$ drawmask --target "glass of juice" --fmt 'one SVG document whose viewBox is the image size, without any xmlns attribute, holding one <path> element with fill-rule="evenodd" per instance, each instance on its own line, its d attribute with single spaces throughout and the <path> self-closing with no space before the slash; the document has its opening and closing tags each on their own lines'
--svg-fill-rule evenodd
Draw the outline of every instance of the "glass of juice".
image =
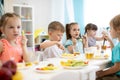
<svg viewBox="0 0 120 80">
<path fill-rule="evenodd" d="M 84 49 L 85 51 L 85 55 L 86 59 L 92 59 L 94 55 L 93 50 L 90 48 L 86 48 Z"/>
<path fill-rule="evenodd" d="M 80 54 L 79 50 L 75 47 L 73 47 L 73 53 L 76 57 L 76 55 L 80 55 Z"/>
<path fill-rule="evenodd" d="M 107 46 L 106 48 L 106 45 L 102 45 L 101 48 L 102 50 L 106 50 Z"/>
</svg>

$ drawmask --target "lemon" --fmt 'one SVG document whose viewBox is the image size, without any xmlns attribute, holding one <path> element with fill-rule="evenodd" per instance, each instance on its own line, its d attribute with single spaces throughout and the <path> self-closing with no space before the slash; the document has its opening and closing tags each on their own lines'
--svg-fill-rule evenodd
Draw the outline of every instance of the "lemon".
<svg viewBox="0 0 120 80">
<path fill-rule="evenodd" d="M 12 80 L 23 80 L 23 76 L 22 73 L 17 71 L 15 75 L 12 76 Z"/>
</svg>

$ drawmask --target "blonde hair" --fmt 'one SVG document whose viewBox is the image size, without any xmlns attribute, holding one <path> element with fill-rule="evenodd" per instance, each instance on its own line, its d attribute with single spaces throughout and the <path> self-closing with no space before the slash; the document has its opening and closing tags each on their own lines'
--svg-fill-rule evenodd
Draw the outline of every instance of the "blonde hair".
<svg viewBox="0 0 120 80">
<path fill-rule="evenodd" d="M 6 25 L 9 18 L 16 17 L 20 18 L 20 16 L 14 13 L 5 13 L 5 14 L 1 16 L 0 23 L 0 28 L 5 26 Z M 0 36 L 2 36 L 2 32 L 0 32 Z"/>
<path fill-rule="evenodd" d="M 120 14 L 118 15 L 116 15 L 112 20 L 111 18 L 110 25 L 111 26 L 112 26 L 114 30 L 118 31 L 118 29 L 120 33 Z"/>
<path fill-rule="evenodd" d="M 51 31 L 56 31 L 56 30 L 60 31 L 64 33 L 64 27 L 61 23 L 57 21 L 55 21 L 51 22 L 48 26 L 48 32 L 50 31 L 53 32 Z"/>
<path fill-rule="evenodd" d="M 5 26 L 9 18 L 14 17 L 19 17 L 20 19 L 20 16 L 15 13 L 7 13 L 3 15 L 0 20 L 0 27 L 1 27 Z"/>
</svg>

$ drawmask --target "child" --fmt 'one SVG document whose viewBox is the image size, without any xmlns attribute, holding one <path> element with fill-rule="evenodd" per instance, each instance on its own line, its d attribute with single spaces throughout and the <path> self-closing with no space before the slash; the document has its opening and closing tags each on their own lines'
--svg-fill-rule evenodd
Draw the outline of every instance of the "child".
<svg viewBox="0 0 120 80">
<path fill-rule="evenodd" d="M 96 34 L 97 29 L 98 29 L 96 25 L 91 23 L 88 23 L 85 28 L 85 34 L 87 35 L 88 41 L 88 47 L 92 47 L 90 46 L 100 48 L 98 47 L 100 46 L 96 45 L 96 41 L 104 40 L 104 36 L 100 37 L 97 37 Z"/>
<path fill-rule="evenodd" d="M 75 22 L 68 24 L 66 26 L 66 34 L 67 40 L 65 44 L 65 46 L 68 50 L 70 53 L 74 53 L 74 49 L 75 51 L 76 52 L 83 53 L 83 47 L 87 47 L 88 43 L 87 45 L 87 40 L 85 36 L 84 37 L 83 39 L 81 38 L 80 31 L 78 23 L 73 23 Z"/>
<path fill-rule="evenodd" d="M 110 34 L 112 38 L 118 38 L 119 41 L 117 45 L 113 47 L 115 48 L 112 49 L 112 65 L 109 69 L 105 70 L 98 71 L 96 74 L 97 74 L 97 80 L 120 80 L 120 14 L 116 16 L 110 21 Z"/>
<path fill-rule="evenodd" d="M 64 32 L 64 27 L 61 23 L 57 21 L 55 21 L 51 22 L 48 26 L 48 30 L 49 40 L 47 40 L 40 44 L 40 46 L 43 50 L 44 48 L 44 54 L 43 55 L 45 60 L 47 58 L 60 57 L 64 48 L 65 47 L 61 44 L 61 40 Z"/>
<path fill-rule="evenodd" d="M 28 61 L 27 51 L 26 46 L 27 40 L 25 36 L 20 36 L 21 26 L 21 22 L 20 18 L 17 14 L 13 13 L 8 13 L 4 14 L 1 18 L 0 23 L 0 28 L 3 35 L 4 33 L 4 36 L 1 40 L 0 38 L 0 60 L 2 63 L 7 61 L 10 60 L 14 60 L 16 62 L 20 62 L 24 60 L 24 61 Z"/>
</svg>

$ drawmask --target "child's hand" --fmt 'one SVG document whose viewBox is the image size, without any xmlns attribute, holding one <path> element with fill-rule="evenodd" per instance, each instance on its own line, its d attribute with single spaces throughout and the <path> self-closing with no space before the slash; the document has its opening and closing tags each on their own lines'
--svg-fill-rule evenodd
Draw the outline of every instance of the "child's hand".
<svg viewBox="0 0 120 80">
<path fill-rule="evenodd" d="M 24 30 L 22 30 L 22 38 L 21 42 L 22 46 L 26 46 L 27 42 L 27 38 L 26 38 Z"/>
<path fill-rule="evenodd" d="M 83 44 L 86 44 L 86 41 L 88 44 L 88 39 L 87 34 L 83 35 L 82 38 Z"/>
<path fill-rule="evenodd" d="M 26 36 L 22 36 L 21 42 L 22 46 L 26 46 L 27 44 L 27 40 Z"/>
<path fill-rule="evenodd" d="M 100 46 L 98 45 L 96 45 L 98 51 L 100 48 Z"/>
<path fill-rule="evenodd" d="M 57 42 L 57 46 L 61 49 L 64 50 L 65 49 L 63 45 L 59 42 Z"/>
<path fill-rule="evenodd" d="M 102 31 L 103 36 L 104 35 L 108 35 L 108 34 L 106 31 Z"/>
<path fill-rule="evenodd" d="M 102 73 L 103 75 L 103 71 L 101 70 L 99 71 L 97 71 L 96 74 L 97 78 L 103 77 Z"/>
<path fill-rule="evenodd" d="M 105 38 L 103 39 L 109 40 L 107 41 L 111 41 L 111 38 L 107 35 L 103 37 Z"/>
<path fill-rule="evenodd" d="M 77 42 L 77 39 L 73 38 L 72 37 L 73 46 L 75 46 Z"/>
</svg>

